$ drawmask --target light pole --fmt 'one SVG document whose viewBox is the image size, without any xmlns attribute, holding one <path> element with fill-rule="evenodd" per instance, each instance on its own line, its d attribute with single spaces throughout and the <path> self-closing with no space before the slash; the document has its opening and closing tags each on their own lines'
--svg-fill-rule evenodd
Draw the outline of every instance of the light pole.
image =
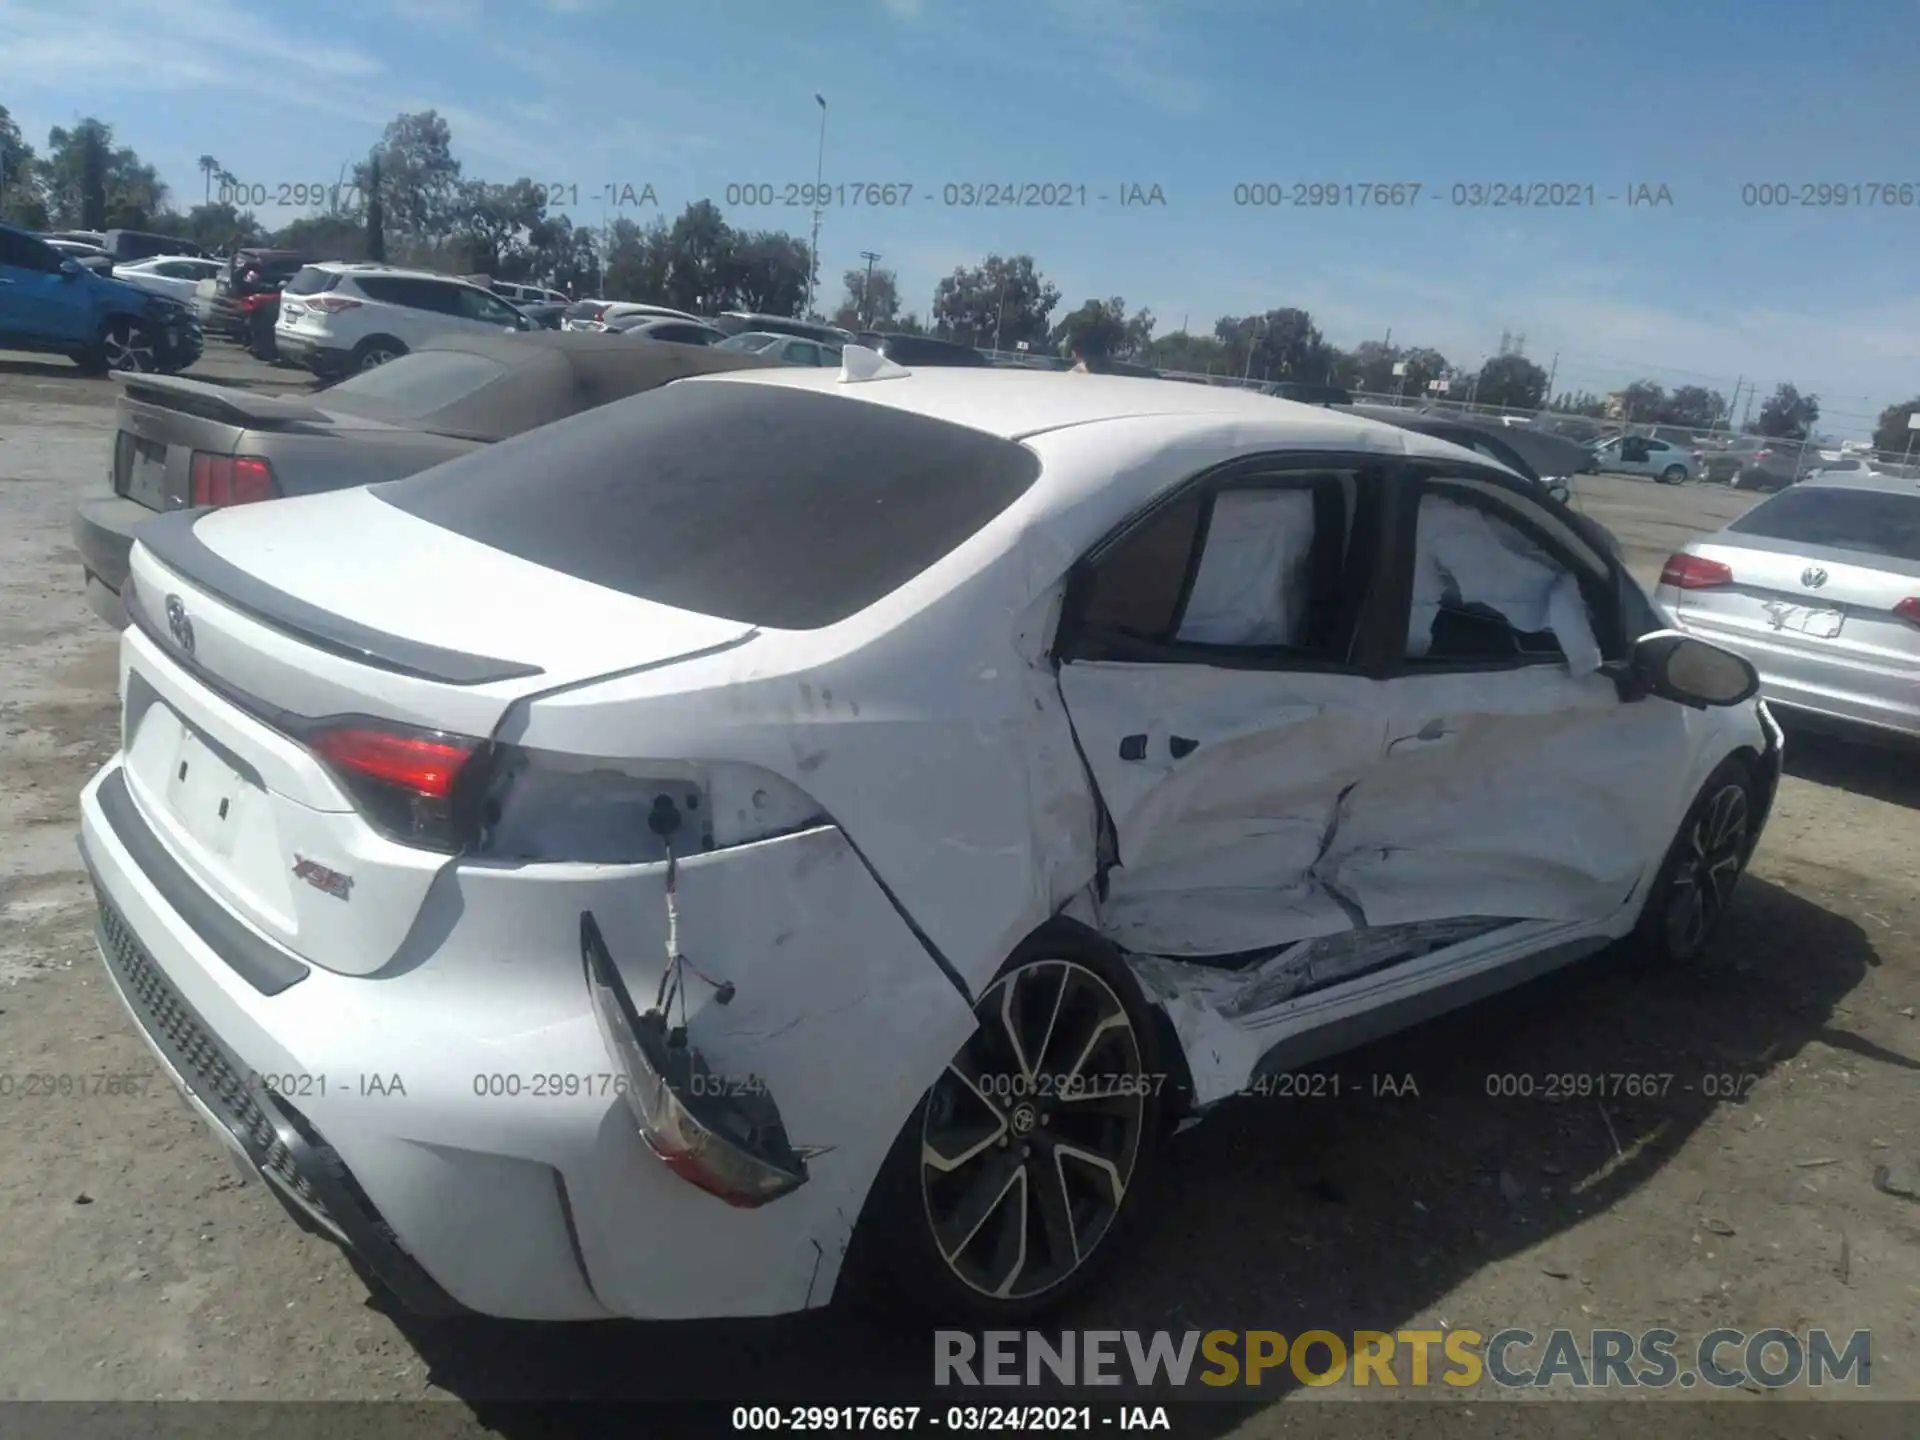
<svg viewBox="0 0 1920 1440">
<path fill-rule="evenodd" d="M 862 294 L 862 319 L 864 327 L 871 328 L 872 320 L 872 303 L 871 288 L 874 264 L 881 256 L 876 252 L 864 249 L 859 255 L 867 262 L 866 279 Z"/>
<path fill-rule="evenodd" d="M 822 213 L 820 204 L 824 157 L 824 145 L 826 126 L 827 103 L 822 95 L 816 93 L 815 98 L 821 113 L 816 172 L 815 201 L 813 216 L 810 265 L 806 295 L 806 306 L 809 316 L 813 311 L 815 278 L 819 268 L 819 237 Z"/>
</svg>

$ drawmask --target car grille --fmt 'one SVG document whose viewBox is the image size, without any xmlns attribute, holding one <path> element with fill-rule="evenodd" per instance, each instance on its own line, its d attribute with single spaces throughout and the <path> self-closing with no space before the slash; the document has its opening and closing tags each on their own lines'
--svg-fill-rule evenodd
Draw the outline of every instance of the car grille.
<svg viewBox="0 0 1920 1440">
<path fill-rule="evenodd" d="M 146 952 L 112 904 L 100 898 L 101 928 L 124 992 L 140 1022 L 166 1049 L 197 1096 L 211 1109 L 268 1173 L 317 1215 L 333 1223 L 316 1192 L 299 1171 L 264 1106 L 269 1103 L 234 1066 L 189 1005 Z"/>
</svg>

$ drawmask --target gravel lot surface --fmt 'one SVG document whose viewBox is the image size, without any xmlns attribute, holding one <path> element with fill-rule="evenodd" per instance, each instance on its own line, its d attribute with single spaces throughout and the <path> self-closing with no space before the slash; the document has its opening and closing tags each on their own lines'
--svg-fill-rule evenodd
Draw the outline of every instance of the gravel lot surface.
<svg viewBox="0 0 1920 1440">
<path fill-rule="evenodd" d="M 1715 1328 L 1872 1330 L 1871 1397 L 1920 1401 L 1920 1204 L 1872 1183 L 1877 1165 L 1910 1175 L 1920 1148 L 1920 932 L 1914 839 L 1920 776 L 1912 755 L 1795 734 L 1776 814 L 1714 958 L 1694 974 L 1648 979 L 1609 957 L 1340 1061 L 1341 1098 L 1242 1100 L 1178 1140 L 1158 1220 L 1102 1289 L 1057 1325 L 1081 1328 L 1476 1329 L 1666 1325 L 1692 1338 Z M 28 1096 L 25 1077 L 155 1071 L 109 987 L 90 939 L 92 908 L 75 847 L 75 793 L 115 747 L 116 643 L 85 607 L 67 527 L 75 497 L 104 480 L 115 388 L 64 366 L 0 358 L 0 1192 L 0 1399 L 434 1400 L 416 1434 L 553 1433 L 502 1401 L 567 1398 L 795 1399 L 825 1376 L 841 1399 L 925 1382 L 928 1337 L 841 1312 L 756 1324 L 550 1326 L 424 1323 L 389 1311 L 331 1246 L 299 1233 L 258 1185 L 244 1185 L 161 1076 L 137 1095 Z M 1651 580 L 1667 552 L 1751 503 L 1726 489 L 1583 476 L 1576 502 L 1616 531 L 1636 571 Z M 1179 1434 L 1437 1434 L 1434 1408 L 1315 1404 L 1391 1392 L 1301 1388 L 1289 1379 L 1252 1411 L 1220 1406 L 1180 1415 Z M 1883 1407 L 1840 1403 L 1780 1416 L 1781 1398 L 1736 1389 L 1702 1405 L 1703 1389 L 1663 1391 L 1667 1409 L 1634 1425 L 1664 1435 L 1747 1433 L 1851 1433 L 1892 1421 Z M 1669 1075 L 1665 1095 L 1565 1102 L 1489 1095 L 1501 1076 Z M 1438 1396 L 1477 1433 L 1528 1433 L 1544 1412 L 1486 1387 Z M 217 348 L 194 375 L 269 388 L 304 382 Z M 390 1422 L 359 1409 L 337 1414 L 336 1434 Z M 1397 1095 L 1373 1095 L 1373 1076 L 1392 1076 Z"/>
</svg>

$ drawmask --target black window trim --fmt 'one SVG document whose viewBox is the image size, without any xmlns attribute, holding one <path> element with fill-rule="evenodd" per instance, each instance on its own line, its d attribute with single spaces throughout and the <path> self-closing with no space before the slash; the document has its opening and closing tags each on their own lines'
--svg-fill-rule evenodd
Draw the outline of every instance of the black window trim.
<svg viewBox="0 0 1920 1440">
<path fill-rule="evenodd" d="M 1050 655 L 1056 667 L 1073 662 L 1202 666 L 1217 669 L 1367 675 L 1362 637 L 1373 624 L 1388 511 L 1379 511 L 1367 502 L 1368 493 L 1388 494 L 1393 488 L 1394 463 L 1378 454 L 1360 451 L 1282 451 L 1243 456 L 1202 471 L 1157 496 L 1088 549 L 1070 570 Z M 1285 646 L 1227 646 L 1174 639 L 1159 641 L 1108 638 L 1083 646 L 1082 619 L 1095 572 L 1127 540 L 1200 492 L 1201 505 L 1168 633 L 1178 636 L 1204 555 L 1216 497 L 1233 490 L 1331 489 L 1339 482 L 1324 477 L 1287 479 L 1289 475 L 1327 470 L 1353 474 L 1356 499 L 1346 521 L 1344 564 L 1370 567 L 1365 596 L 1345 626 L 1345 657 L 1336 659 Z"/>
<path fill-rule="evenodd" d="M 1384 679 L 1421 675 L 1489 673 L 1567 665 L 1565 654 L 1477 658 L 1417 657 L 1405 655 L 1411 615 L 1420 502 L 1427 495 L 1443 491 L 1443 498 L 1471 505 L 1511 525 L 1579 579 L 1605 662 L 1623 662 L 1638 636 L 1627 619 L 1626 572 L 1618 556 L 1603 548 L 1593 547 L 1602 570 L 1598 573 L 1544 526 L 1535 523 L 1528 507 L 1551 514 L 1552 501 L 1522 481 L 1501 471 L 1444 461 L 1414 461 L 1403 465 L 1399 483 L 1392 487 L 1395 508 L 1388 550 L 1398 604 L 1375 612 L 1382 625 L 1369 636 L 1368 671 Z M 1504 508 L 1476 489 L 1475 485 L 1497 488 L 1513 498 L 1514 508 Z M 1576 526 L 1566 527 L 1590 545 Z"/>
</svg>

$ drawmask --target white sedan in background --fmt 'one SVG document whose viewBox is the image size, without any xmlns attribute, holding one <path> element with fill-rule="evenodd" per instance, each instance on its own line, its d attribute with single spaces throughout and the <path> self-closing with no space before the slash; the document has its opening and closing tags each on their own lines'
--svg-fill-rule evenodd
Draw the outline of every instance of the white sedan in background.
<svg viewBox="0 0 1920 1440">
<path fill-rule="evenodd" d="M 201 282 L 213 280 L 224 267 L 225 262 L 188 256 L 159 256 L 114 266 L 114 277 L 150 291 L 170 296 L 191 305 L 195 303 L 197 288 Z"/>
<path fill-rule="evenodd" d="M 908 370 L 851 345 L 839 371 L 793 366 L 685 380 L 531 432 L 394 483 L 149 521 L 133 550 L 123 645 L 124 744 L 80 798 L 106 972 L 140 1029 L 209 1128 L 291 1208 L 416 1307 L 540 1320 L 783 1314 L 828 1303 L 857 1229 L 898 1285 L 937 1315 L 1019 1320 L 1066 1299 L 1110 1255 L 1172 1128 L 1249 1086 L 1629 938 L 1659 965 L 1700 957 L 1757 842 L 1779 775 L 1780 742 L 1744 660 L 1669 629 L 1594 527 L 1486 457 L 1400 428 L 1228 388 L 987 368 Z"/>
</svg>

